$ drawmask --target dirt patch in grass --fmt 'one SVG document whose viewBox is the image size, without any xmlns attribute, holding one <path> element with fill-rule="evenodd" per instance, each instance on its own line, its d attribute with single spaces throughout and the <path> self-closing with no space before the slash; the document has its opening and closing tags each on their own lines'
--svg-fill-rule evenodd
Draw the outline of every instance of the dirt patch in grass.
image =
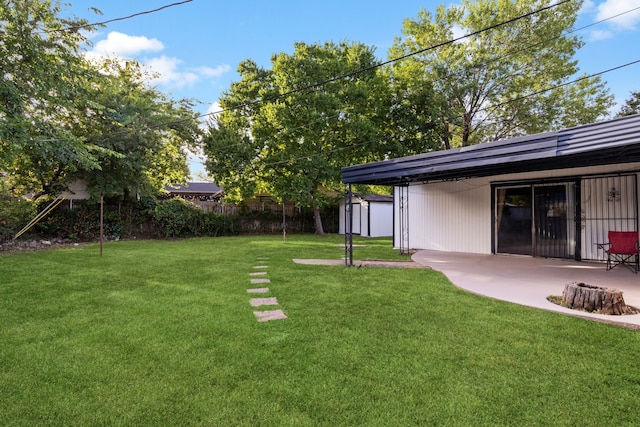
<svg viewBox="0 0 640 427">
<path fill-rule="evenodd" d="M 358 268 L 365 267 L 375 267 L 398 268 L 420 268 L 431 269 L 429 267 L 413 261 L 393 260 L 353 260 L 353 266 Z M 315 265 L 346 265 L 345 260 L 308 259 L 293 259 L 293 262 L 298 264 Z"/>
<path fill-rule="evenodd" d="M 54 249 L 69 248 L 84 246 L 84 243 L 79 243 L 64 239 L 33 239 L 31 240 L 12 240 L 0 243 L 0 254 L 7 253 L 25 252 L 42 251 Z"/>
</svg>

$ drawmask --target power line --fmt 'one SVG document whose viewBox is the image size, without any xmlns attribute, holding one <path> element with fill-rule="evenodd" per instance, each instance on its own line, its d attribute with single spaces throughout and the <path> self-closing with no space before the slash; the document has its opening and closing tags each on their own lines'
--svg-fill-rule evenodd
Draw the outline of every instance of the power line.
<svg viewBox="0 0 640 427">
<path fill-rule="evenodd" d="M 322 81 L 295 89 L 282 93 L 258 99 L 228 108 L 212 112 L 194 116 L 195 119 L 201 119 L 215 116 L 227 111 L 231 111 L 265 102 L 272 101 L 294 94 L 315 89 L 323 86 L 327 84 L 352 77 L 416 55 L 448 45 L 452 44 L 465 39 L 500 27 L 551 9 L 574 0 L 564 0 L 557 3 L 546 6 L 541 8 L 492 25 L 484 28 L 438 44 L 395 58 L 385 61 L 379 62 L 371 66 L 363 68 Z M 189 0 L 162 7 L 164 8 L 188 2 L 193 0 Z M 167 124 L 183 122 L 192 118 L 173 122 Z M 163 125 L 155 125 L 148 128 L 156 128 Z M 128 131 L 123 129 L 122 134 Z"/>
<path fill-rule="evenodd" d="M 196 116 L 192 118 L 198 119 L 209 116 L 213 116 L 226 111 L 231 111 L 264 102 L 278 99 L 287 95 L 317 88 L 327 83 L 336 81 L 343 78 L 347 78 L 393 62 L 402 60 L 421 53 L 441 47 L 501 26 L 535 14 L 571 0 L 566 1 L 531 12 L 491 26 L 430 47 L 396 58 L 365 68 L 304 87 L 283 93 L 217 111 Z M 608 73 L 640 62 L 639 60 L 618 66 L 551 87 L 518 97 L 511 99 L 500 104 L 496 104 L 485 108 L 479 109 L 478 112 L 487 111 L 524 99 L 539 95 L 543 93 L 587 79 Z M 600 23 L 630 12 L 640 8 L 635 8 L 597 22 Z M 295 129 L 305 128 L 314 123 L 317 123 L 328 118 L 322 118 L 307 124 L 296 127 Z M 147 128 L 156 128 L 164 125 L 182 122 L 179 121 L 151 126 Z M 575 32 L 596 24 L 592 24 L 587 26 L 569 31 L 569 33 Z M 369 143 L 388 139 L 391 137 L 385 137 L 366 142 Z M 521 49 L 510 52 L 512 53 L 518 53 Z M 353 147 L 363 145 L 356 143 Z M 123 130 L 122 133 L 127 133 L 129 130 Z M 284 129 L 277 131 L 281 133 Z M 191 120 L 191 118 L 183 120 Z"/>
<path fill-rule="evenodd" d="M 58 32 L 63 31 L 77 31 L 77 30 L 90 27 L 101 26 L 114 22 L 126 20 L 143 15 L 155 13 L 168 8 L 185 4 L 190 2 L 194 0 L 185 0 L 183 1 L 177 2 L 162 6 L 158 8 L 151 10 L 144 11 L 121 17 L 111 19 L 99 22 L 92 23 L 66 27 L 61 29 L 54 30 Z"/>
<path fill-rule="evenodd" d="M 480 110 L 478 111 L 485 111 L 514 102 L 524 99 L 542 94 L 568 85 L 577 83 L 581 81 L 624 68 L 633 65 L 640 63 L 640 59 L 634 61 L 607 69 L 590 75 L 580 77 L 571 81 L 566 82 L 515 98 L 509 100 L 499 104 L 496 104 Z M 329 152 L 332 153 L 357 147 L 381 141 L 389 140 L 395 136 L 391 135 L 378 138 L 362 143 L 353 144 L 348 146 L 334 148 Z M 307 158 L 323 156 L 325 153 L 319 153 L 291 158 L 285 161 L 278 161 L 265 164 L 266 167 L 290 162 Z"/>
<path fill-rule="evenodd" d="M 185 121 L 202 118 L 219 114 L 225 111 L 229 111 L 267 101 L 278 99 L 285 96 L 304 91 L 315 89 L 329 83 L 355 76 L 404 59 L 457 42 L 462 40 L 500 27 L 534 15 L 571 1 L 573 0 L 565 0 L 498 23 L 474 32 L 469 33 L 459 37 L 392 59 L 374 64 L 374 65 L 303 87 L 280 94 L 275 95 L 214 112 L 194 116 L 187 119 L 178 120 L 162 124 L 145 126 L 148 130 Z M 584 79 L 603 74 L 638 63 L 640 60 L 638 60 L 569 82 L 550 88 L 526 95 L 520 97 L 503 103 L 514 102 L 521 99 L 537 95 L 553 89 L 580 81 Z M 116 21 L 133 18 L 133 17 L 156 12 L 167 8 L 191 2 L 193 0 L 187 0 L 174 3 L 152 10 L 138 13 L 121 18 L 117 18 L 97 23 L 74 27 L 68 27 L 71 29 L 100 25 Z M 389 139 L 391 137 L 385 137 L 363 143 L 355 144 L 349 147 L 343 147 L 346 149 L 378 141 Z M 597 23 L 602 22 L 606 20 L 614 18 L 630 11 L 613 16 Z M 133 130 L 124 130 L 121 132 L 117 132 L 111 135 L 135 131 Z M 573 29 L 571 32 L 578 31 Z M 306 127 L 301 125 L 299 128 Z"/>
<path fill-rule="evenodd" d="M 572 1 L 574 0 L 564 0 L 559 2 L 498 23 L 447 41 L 433 45 L 405 55 L 385 61 L 379 62 L 371 66 L 360 69 L 312 84 L 286 92 L 239 105 L 233 108 L 225 109 L 215 112 L 203 114 L 197 117 L 199 118 L 216 115 L 228 110 L 236 109 L 257 104 L 262 102 L 275 100 L 285 96 L 317 88 L 336 81 L 349 78 L 390 64 L 432 50 L 452 44 L 465 39 L 500 27 L 534 15 Z"/>
</svg>

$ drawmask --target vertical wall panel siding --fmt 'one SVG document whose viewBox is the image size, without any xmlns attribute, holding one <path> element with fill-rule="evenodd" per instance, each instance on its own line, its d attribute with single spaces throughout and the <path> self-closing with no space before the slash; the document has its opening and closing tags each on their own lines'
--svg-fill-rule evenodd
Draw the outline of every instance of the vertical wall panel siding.
<svg viewBox="0 0 640 427">
<path fill-rule="evenodd" d="M 470 179 L 465 181 L 437 183 L 413 186 L 409 186 L 410 207 L 409 211 L 410 245 L 412 249 L 428 249 L 459 252 L 482 253 L 491 254 L 491 208 L 490 185 L 487 179 Z"/>
<path fill-rule="evenodd" d="M 586 260 L 602 260 L 606 258 L 603 251 L 598 249 L 596 243 L 603 243 L 608 241 L 608 231 L 637 231 L 637 187 L 635 175 L 600 177 L 583 179 L 581 183 L 582 191 L 582 216 L 581 220 L 582 240 L 582 258 Z"/>
<path fill-rule="evenodd" d="M 399 187 L 394 188 L 394 247 L 401 247 L 401 222 L 400 202 L 402 192 L 408 193 L 405 212 L 408 224 L 404 246 L 413 249 L 427 249 L 476 253 L 491 253 L 491 183 L 508 183 L 518 181 L 558 178 L 611 173 L 624 174 L 626 170 L 629 175 L 592 178 L 585 178 L 582 183 L 582 237 L 581 254 L 583 259 L 602 259 L 602 255 L 597 253 L 594 242 L 605 242 L 608 228 L 614 226 L 620 229 L 637 230 L 637 201 L 640 196 L 640 190 L 635 183 L 636 171 L 640 169 L 640 162 L 630 164 L 589 167 L 505 175 L 449 182 L 411 185 L 403 190 Z M 633 195 L 633 202 L 625 202 L 612 206 L 611 212 L 602 200 L 607 200 L 607 191 L 613 185 L 620 189 L 620 196 L 627 200 Z M 595 222 L 599 224 L 586 227 L 586 218 L 602 218 L 606 215 L 612 216 L 605 221 Z"/>
<path fill-rule="evenodd" d="M 400 252 L 406 254 L 412 248 L 410 240 L 409 219 L 409 187 L 394 187 L 394 231 L 393 233 L 394 247 L 400 249 Z"/>
</svg>

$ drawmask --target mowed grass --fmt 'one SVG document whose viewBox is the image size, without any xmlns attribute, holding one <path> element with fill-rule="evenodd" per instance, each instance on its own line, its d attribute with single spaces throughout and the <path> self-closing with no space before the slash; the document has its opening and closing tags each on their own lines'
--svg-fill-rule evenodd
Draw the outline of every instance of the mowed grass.
<svg viewBox="0 0 640 427">
<path fill-rule="evenodd" d="M 637 425 L 640 407 L 640 334 L 635 331 L 488 299 L 456 289 L 442 274 L 428 269 L 358 268 L 294 264 L 292 258 L 341 258 L 343 237 L 288 236 L 286 243 L 282 238 L 251 236 L 170 241 L 127 241 L 104 244 L 104 257 L 98 257 L 98 245 L 45 252 L 0 255 L 0 426 L 75 425 L 339 426 L 476 425 Z M 356 239 L 355 258 L 400 259 L 387 239 Z M 248 288 L 268 286 L 271 291 L 258 297 L 277 297 L 278 307 L 250 307 Z M 253 310 L 283 309 L 288 319 L 257 323 Z M 267 265 L 269 284 L 251 285 L 249 273 L 258 265 Z"/>
</svg>

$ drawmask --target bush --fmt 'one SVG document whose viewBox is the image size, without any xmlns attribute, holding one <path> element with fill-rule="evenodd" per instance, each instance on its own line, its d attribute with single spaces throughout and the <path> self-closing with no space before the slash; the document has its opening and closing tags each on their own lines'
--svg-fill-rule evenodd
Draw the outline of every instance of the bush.
<svg viewBox="0 0 640 427">
<path fill-rule="evenodd" d="M 182 238 L 186 237 L 209 236 L 216 236 L 234 234 L 238 234 L 238 222 L 237 218 L 231 217 L 213 212 L 204 212 L 196 205 L 181 198 L 176 198 L 157 204 L 155 211 L 155 222 L 163 232 L 163 237 Z"/>
<path fill-rule="evenodd" d="M 37 233 L 44 236 L 64 238 L 70 239 L 76 241 L 89 241 L 98 239 L 100 236 L 100 211 L 99 204 L 95 203 L 86 203 L 80 204 L 76 202 L 76 206 L 72 209 L 61 206 L 57 208 L 39 222 L 35 229 Z M 119 240 L 123 235 L 122 216 L 116 211 L 111 210 L 106 205 L 103 214 L 103 238 L 106 240 Z"/>
<path fill-rule="evenodd" d="M 237 216 L 229 216 L 212 212 L 202 212 L 203 217 L 202 228 L 204 235 L 212 237 L 226 235 L 234 235 L 239 234 L 240 228 L 239 220 Z"/>
<path fill-rule="evenodd" d="M 35 206 L 31 201 L 23 199 L 11 199 L 7 197 L 3 197 L 2 203 L 0 203 L 0 241 L 4 241 L 12 239 L 15 235 L 35 217 L 36 213 Z"/>
<path fill-rule="evenodd" d="M 188 237 L 196 235 L 199 228 L 199 214 L 203 211 L 195 205 L 180 198 L 175 198 L 158 204 L 155 209 L 155 221 L 162 229 L 165 237 Z"/>
</svg>

